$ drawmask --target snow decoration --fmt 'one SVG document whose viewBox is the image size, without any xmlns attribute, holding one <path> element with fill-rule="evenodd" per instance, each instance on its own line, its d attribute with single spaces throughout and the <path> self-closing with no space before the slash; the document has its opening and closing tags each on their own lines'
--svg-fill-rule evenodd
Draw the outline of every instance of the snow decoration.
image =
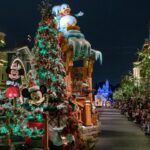
<svg viewBox="0 0 150 150">
<path fill-rule="evenodd" d="M 93 56 L 96 61 L 99 59 L 101 65 L 102 63 L 102 53 L 99 51 L 92 49 L 90 51 L 90 55 Z"/>
<path fill-rule="evenodd" d="M 68 38 L 68 44 L 72 46 L 74 51 L 74 60 L 75 60 L 87 57 L 89 56 L 91 47 L 90 43 L 84 38 L 84 36 L 80 31 L 76 30 L 68 30 L 70 31 L 66 32 L 65 37 Z"/>
<path fill-rule="evenodd" d="M 72 45 L 73 46 L 74 54 L 74 58 L 75 60 L 79 58 L 80 60 L 80 58 L 84 58 L 88 56 L 90 51 L 90 43 L 84 39 L 71 38 L 67 41 L 69 41 L 69 45 Z"/>
<path fill-rule="evenodd" d="M 68 40 L 68 44 L 72 46 L 74 51 L 74 60 L 83 59 L 89 57 L 93 57 L 96 61 L 99 60 L 101 65 L 102 63 L 102 53 L 99 51 L 95 50 L 91 48 L 91 44 L 86 40 L 84 36 L 80 31 L 76 30 L 70 30 L 68 31 L 64 34 L 65 36 Z"/>
<path fill-rule="evenodd" d="M 73 37 L 81 39 L 85 39 L 85 37 L 83 33 L 80 32 L 82 31 L 74 30 L 70 30 L 64 33 L 65 38 L 70 39 L 68 38 L 73 38 Z"/>
</svg>

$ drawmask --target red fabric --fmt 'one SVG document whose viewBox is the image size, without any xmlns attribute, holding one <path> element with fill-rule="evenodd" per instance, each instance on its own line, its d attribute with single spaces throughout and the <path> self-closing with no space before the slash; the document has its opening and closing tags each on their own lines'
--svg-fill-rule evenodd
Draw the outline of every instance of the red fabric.
<svg viewBox="0 0 150 150">
<path fill-rule="evenodd" d="M 39 122 L 35 122 L 29 121 L 27 124 L 27 126 L 31 128 L 35 128 L 36 127 L 38 129 L 43 129 L 44 127 L 44 123 Z"/>
<path fill-rule="evenodd" d="M 26 137 L 25 140 L 24 144 L 29 145 L 31 142 L 31 138 L 30 137 Z"/>
<path fill-rule="evenodd" d="M 6 96 L 7 98 L 11 98 L 20 97 L 20 92 L 19 87 L 11 86 L 12 87 L 8 87 L 6 92 Z"/>
<path fill-rule="evenodd" d="M 27 126 L 31 128 L 35 128 L 36 127 L 38 129 L 43 129 L 44 127 L 44 123 L 37 122 L 33 122 L 31 121 L 27 123 Z M 29 145 L 31 142 L 31 137 L 26 137 L 25 140 L 24 144 L 25 144 Z M 44 136 L 42 136 L 42 145 L 44 142 Z"/>
</svg>

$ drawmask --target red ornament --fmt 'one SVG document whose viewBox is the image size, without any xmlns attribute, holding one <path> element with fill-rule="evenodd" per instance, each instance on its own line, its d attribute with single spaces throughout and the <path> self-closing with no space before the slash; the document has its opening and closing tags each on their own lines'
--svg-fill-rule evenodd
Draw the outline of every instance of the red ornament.
<svg viewBox="0 0 150 150">
<path fill-rule="evenodd" d="M 22 121 L 24 119 L 21 115 L 20 120 Z"/>
<path fill-rule="evenodd" d="M 47 30 L 49 29 L 45 30 L 45 35 L 49 35 L 49 30 Z"/>
<path fill-rule="evenodd" d="M 50 79 L 48 79 L 47 83 L 50 84 L 51 84 L 52 80 Z"/>
<path fill-rule="evenodd" d="M 44 111 L 42 114 L 44 119 L 45 117 L 46 119 L 47 115 Z"/>
<path fill-rule="evenodd" d="M 43 18 L 44 23 L 48 25 L 49 27 L 53 22 L 53 20 L 48 16 L 47 16 Z"/>
</svg>

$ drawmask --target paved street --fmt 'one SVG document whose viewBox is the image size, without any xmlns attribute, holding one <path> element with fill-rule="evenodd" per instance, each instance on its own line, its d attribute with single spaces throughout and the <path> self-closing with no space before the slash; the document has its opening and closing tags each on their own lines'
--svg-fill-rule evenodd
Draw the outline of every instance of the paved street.
<svg viewBox="0 0 150 150">
<path fill-rule="evenodd" d="M 101 111 L 101 115 L 102 131 L 98 139 L 94 150 L 150 150 L 150 136 L 145 136 L 143 131 L 136 125 L 132 122 L 128 121 L 123 115 L 122 116 L 118 110 L 110 109 L 102 109 L 104 110 L 99 110 Z"/>
</svg>

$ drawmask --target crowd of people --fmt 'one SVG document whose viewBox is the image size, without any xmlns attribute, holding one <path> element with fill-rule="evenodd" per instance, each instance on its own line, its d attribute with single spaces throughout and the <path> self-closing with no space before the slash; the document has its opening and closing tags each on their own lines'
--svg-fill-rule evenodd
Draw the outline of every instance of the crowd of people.
<svg viewBox="0 0 150 150">
<path fill-rule="evenodd" d="M 127 117 L 129 121 L 133 121 L 134 123 L 139 124 L 141 128 L 142 128 L 146 135 L 149 134 L 150 136 L 150 102 L 148 98 L 141 99 L 137 99 L 131 98 L 133 99 L 123 100 L 125 101 L 120 101 L 118 104 L 118 108 L 120 109 L 121 113 L 122 114 L 126 116 Z"/>
</svg>

